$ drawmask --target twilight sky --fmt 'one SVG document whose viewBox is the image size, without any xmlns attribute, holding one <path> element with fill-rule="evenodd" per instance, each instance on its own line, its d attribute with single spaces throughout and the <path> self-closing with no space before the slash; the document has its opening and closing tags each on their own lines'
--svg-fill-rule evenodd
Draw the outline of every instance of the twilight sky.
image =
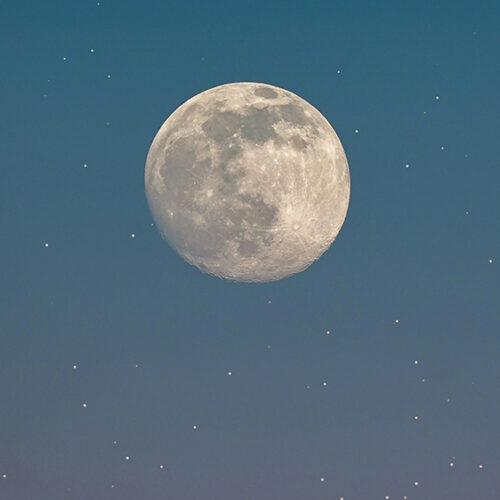
<svg viewBox="0 0 500 500">
<path fill-rule="evenodd" d="M 19 1 L 0 4 L 0 440 L 0 499 L 5 500 L 157 500 L 414 500 L 496 500 L 500 494 L 499 368 L 500 152 L 498 129 L 500 114 L 500 7 L 495 1 L 315 1 L 121 1 Z M 191 96 L 220 84 L 238 81 L 264 82 L 290 90 L 310 102 L 330 121 L 342 141 L 350 165 L 352 196 L 346 221 L 334 245 L 306 271 L 273 284 L 237 284 L 203 274 L 177 256 L 152 225 L 143 185 L 145 158 L 153 137 L 168 115 Z"/>
</svg>

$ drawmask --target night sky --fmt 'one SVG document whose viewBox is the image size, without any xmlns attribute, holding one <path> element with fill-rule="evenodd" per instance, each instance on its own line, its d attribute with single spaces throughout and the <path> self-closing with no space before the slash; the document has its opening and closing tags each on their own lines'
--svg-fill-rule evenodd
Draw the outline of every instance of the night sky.
<svg viewBox="0 0 500 500">
<path fill-rule="evenodd" d="M 495 1 L 176 1 L 19 1 L 0 3 L 0 500 L 41 500 L 213 500 L 495 500 L 500 498 L 499 358 L 500 158 L 500 6 Z M 187 264 L 161 238 L 149 212 L 144 190 L 144 165 L 148 149 L 162 122 L 187 99 L 213 86 L 238 81 L 263 82 L 282 87 L 306 99 L 328 119 L 340 137 L 349 161 L 352 193 L 346 222 L 333 246 L 306 271 L 272 284 L 245 284 L 216 279 Z"/>
</svg>

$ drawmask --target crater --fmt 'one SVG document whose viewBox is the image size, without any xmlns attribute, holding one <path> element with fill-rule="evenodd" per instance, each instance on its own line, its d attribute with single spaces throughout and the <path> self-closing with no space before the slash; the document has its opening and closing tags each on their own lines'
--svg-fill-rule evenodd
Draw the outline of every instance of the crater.
<svg viewBox="0 0 500 500">
<path fill-rule="evenodd" d="M 268 87 L 258 87 L 258 88 L 254 90 L 254 94 L 259 97 L 262 97 L 268 99 L 274 99 L 278 97 L 278 93 L 274 90 Z"/>
</svg>

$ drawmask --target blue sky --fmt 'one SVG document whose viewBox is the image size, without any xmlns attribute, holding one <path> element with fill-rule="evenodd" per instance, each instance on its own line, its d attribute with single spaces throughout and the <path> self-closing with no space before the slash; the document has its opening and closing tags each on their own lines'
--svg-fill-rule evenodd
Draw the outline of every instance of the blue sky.
<svg viewBox="0 0 500 500">
<path fill-rule="evenodd" d="M 0 497 L 8 499 L 131 499 L 304 500 L 403 498 L 433 500 L 497 499 L 499 494 L 498 365 L 500 231 L 499 226 L 499 9 L 497 2 L 221 2 L 17 2 L 0 5 L 0 100 L 3 118 L 0 123 L 0 395 Z M 177 257 L 152 226 L 143 185 L 145 155 L 158 128 L 179 105 L 197 93 L 220 84 L 253 80 L 286 88 L 310 102 L 330 121 L 342 141 L 350 166 L 352 194 L 347 220 L 334 246 L 305 272 L 273 284 L 231 284 L 203 274 Z"/>
</svg>

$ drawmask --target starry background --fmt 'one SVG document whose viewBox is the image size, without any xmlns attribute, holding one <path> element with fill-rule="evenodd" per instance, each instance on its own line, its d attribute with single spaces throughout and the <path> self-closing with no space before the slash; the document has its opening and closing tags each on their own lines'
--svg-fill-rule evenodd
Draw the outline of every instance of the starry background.
<svg viewBox="0 0 500 500">
<path fill-rule="evenodd" d="M 81 1 L 3 2 L 0 7 L 0 398 L 0 496 L 1 500 L 64 499 L 286 500 L 461 499 L 499 499 L 499 257 L 500 55 L 498 2 L 481 1 L 331 2 L 281 1 Z M 352 195 L 347 220 L 334 246 L 305 272 L 271 284 L 236 284 L 204 275 L 178 257 L 161 239 L 148 210 L 143 183 L 145 157 L 155 133 L 170 113 L 191 96 L 216 85 L 237 81 L 261 81 L 285 88 L 308 100 L 332 123 L 343 143 L 351 167 Z"/>
</svg>

